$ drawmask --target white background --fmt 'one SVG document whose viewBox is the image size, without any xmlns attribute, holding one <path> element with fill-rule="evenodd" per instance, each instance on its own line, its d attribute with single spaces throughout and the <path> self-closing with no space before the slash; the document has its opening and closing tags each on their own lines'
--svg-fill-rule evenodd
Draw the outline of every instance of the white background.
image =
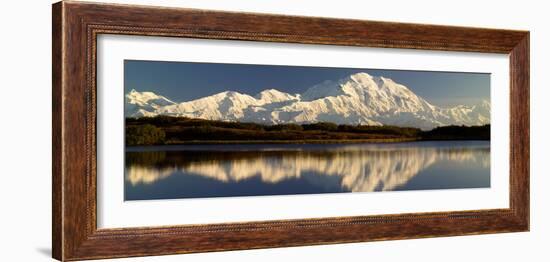
<svg viewBox="0 0 550 262">
<path fill-rule="evenodd" d="M 531 233 L 521 233 L 392 241 L 307 247 L 285 248 L 127 259 L 122 261 L 260 261 L 281 261 L 295 259 L 318 261 L 351 260 L 392 261 L 402 260 L 415 261 L 483 261 L 549 261 L 549 256 L 546 249 L 550 240 L 550 212 L 548 208 L 550 197 L 548 169 L 545 165 L 549 157 L 547 149 L 550 145 L 548 120 L 550 89 L 544 82 L 549 67 L 550 28 L 546 27 L 548 9 L 543 1 L 451 1 L 399 1 L 395 0 L 373 1 L 354 1 L 276 0 L 254 1 L 237 0 L 229 1 L 118 1 L 118 2 L 155 4 L 213 9 L 380 20 L 519 29 L 531 30 L 531 201 Z M 0 186 L 0 199 L 2 206 L 0 219 L 1 261 L 48 261 L 51 253 L 51 101 L 51 1 L 8 1 L 2 7 L 0 13 L 2 38 L 0 52 L 1 75 L 0 81 L 2 124 L 0 128 L 1 172 L 4 181 Z"/>
</svg>

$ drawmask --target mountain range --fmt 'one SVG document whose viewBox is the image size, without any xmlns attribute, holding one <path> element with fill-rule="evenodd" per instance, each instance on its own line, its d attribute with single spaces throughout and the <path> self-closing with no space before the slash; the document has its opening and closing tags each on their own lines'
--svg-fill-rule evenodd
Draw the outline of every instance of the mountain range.
<svg viewBox="0 0 550 262">
<path fill-rule="evenodd" d="M 233 91 L 226 91 L 190 101 L 178 103 L 158 94 L 133 90 L 125 95 L 125 117 L 148 117 L 160 115 L 179 116 L 212 120 L 251 122 L 266 124 L 332 122 L 338 124 L 389 125 L 420 128 L 426 130 L 439 126 L 454 125 L 464 125 L 468 126 L 490 124 L 490 103 L 484 100 L 477 104 L 470 106 L 461 105 L 447 108 L 435 106 L 413 92 L 407 86 L 395 82 L 391 79 L 380 76 L 372 76 L 366 73 L 356 73 L 336 81 L 328 80 L 311 87 L 301 94 L 290 94 L 274 89 L 267 89 L 253 96 Z"/>
</svg>

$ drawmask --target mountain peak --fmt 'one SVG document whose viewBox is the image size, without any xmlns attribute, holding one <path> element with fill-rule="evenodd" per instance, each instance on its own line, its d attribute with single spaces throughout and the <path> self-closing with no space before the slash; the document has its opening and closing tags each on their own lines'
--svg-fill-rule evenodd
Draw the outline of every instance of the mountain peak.
<svg viewBox="0 0 550 262">
<path fill-rule="evenodd" d="M 373 76 L 365 72 L 358 72 L 360 73 L 351 74 L 349 77 L 349 78 L 354 79 L 361 80 L 365 79 L 369 79 L 373 78 Z"/>
<path fill-rule="evenodd" d="M 236 91 L 228 90 L 229 91 L 224 91 L 213 95 L 213 96 L 218 97 L 237 97 L 242 95 L 244 95 Z"/>
<path fill-rule="evenodd" d="M 126 103 L 125 110 L 125 114 L 132 117 L 141 116 L 152 116 L 157 115 L 156 110 L 166 106 L 174 105 L 174 102 L 164 97 L 148 91 L 140 92 L 134 89 L 133 88 L 130 92 L 125 95 Z"/>
<path fill-rule="evenodd" d="M 235 96 L 240 94 L 240 93 L 236 91 L 232 91 L 231 90 L 227 91 L 221 93 L 224 94 L 231 96 Z"/>
<path fill-rule="evenodd" d="M 276 89 L 266 89 L 254 96 L 254 97 L 259 100 L 263 103 L 267 104 L 268 103 L 280 102 L 285 101 L 292 100 L 296 99 L 296 96 L 294 96 L 288 93 L 282 92 Z"/>
<path fill-rule="evenodd" d="M 282 92 L 276 89 L 270 88 L 271 89 L 266 89 L 261 91 L 261 92 L 257 94 L 257 96 L 263 94 L 284 94 L 284 92 Z"/>
<path fill-rule="evenodd" d="M 146 97 L 150 99 L 153 98 L 162 97 L 150 91 L 139 91 L 135 89 L 131 89 L 131 91 L 127 93 L 127 97 L 129 95 L 135 96 Z"/>
<path fill-rule="evenodd" d="M 302 98 L 305 100 L 310 101 L 326 97 L 345 95 L 359 97 L 361 100 L 366 99 L 386 99 L 390 96 L 407 98 L 416 97 L 408 88 L 395 82 L 391 79 L 380 76 L 373 76 L 365 72 L 360 72 L 358 73 L 352 74 L 337 81 L 333 81 L 327 80 L 312 87 L 302 94 Z"/>
<path fill-rule="evenodd" d="M 364 72 L 360 72 L 360 73 L 353 74 L 344 79 L 340 80 L 340 83 L 344 84 L 350 81 L 354 82 L 360 85 L 364 88 L 368 88 L 381 89 L 387 86 L 396 85 L 397 83 L 392 80 L 392 79 L 381 76 L 373 76 L 369 74 Z"/>
<path fill-rule="evenodd" d="M 134 89 L 133 89 L 128 93 L 126 94 L 126 98 L 130 104 L 141 104 L 139 105 L 148 104 L 155 104 L 161 106 L 175 104 L 174 102 L 168 99 L 163 96 L 155 94 L 154 92 L 146 91 L 140 92 Z"/>
<path fill-rule="evenodd" d="M 350 80 L 354 82 L 360 83 L 363 84 L 370 82 L 373 78 L 374 77 L 369 74 L 364 72 L 361 72 L 357 73 L 350 75 L 347 77 L 341 80 L 340 82 L 346 82 Z"/>
<path fill-rule="evenodd" d="M 381 82 L 386 83 L 395 83 L 392 79 L 381 76 L 380 76 L 376 78 L 378 79 L 377 80 L 379 79 Z"/>
</svg>

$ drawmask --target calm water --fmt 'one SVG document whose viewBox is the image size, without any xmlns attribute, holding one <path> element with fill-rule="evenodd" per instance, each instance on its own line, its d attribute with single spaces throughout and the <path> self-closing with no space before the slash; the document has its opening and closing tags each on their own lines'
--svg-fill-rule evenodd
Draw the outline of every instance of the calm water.
<svg viewBox="0 0 550 262">
<path fill-rule="evenodd" d="M 490 187 L 490 141 L 447 141 L 445 142 L 419 142 L 388 144 L 288 145 L 202 145 L 135 147 L 126 149 L 125 178 L 125 200 L 134 200 L 244 196 L 354 192 L 471 188 Z"/>
</svg>

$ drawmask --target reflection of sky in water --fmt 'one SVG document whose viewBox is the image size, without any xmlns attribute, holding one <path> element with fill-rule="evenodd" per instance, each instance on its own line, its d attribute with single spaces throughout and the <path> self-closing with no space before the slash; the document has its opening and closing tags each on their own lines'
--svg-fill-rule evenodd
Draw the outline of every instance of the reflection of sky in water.
<svg viewBox="0 0 550 262">
<path fill-rule="evenodd" d="M 168 146 L 141 148 L 133 148 L 126 153 L 125 200 L 185 198 L 225 196 L 244 196 L 323 193 L 434 189 L 467 188 L 490 187 L 490 142 L 464 141 L 461 142 L 424 142 L 388 144 L 336 145 L 244 145 Z"/>
</svg>

